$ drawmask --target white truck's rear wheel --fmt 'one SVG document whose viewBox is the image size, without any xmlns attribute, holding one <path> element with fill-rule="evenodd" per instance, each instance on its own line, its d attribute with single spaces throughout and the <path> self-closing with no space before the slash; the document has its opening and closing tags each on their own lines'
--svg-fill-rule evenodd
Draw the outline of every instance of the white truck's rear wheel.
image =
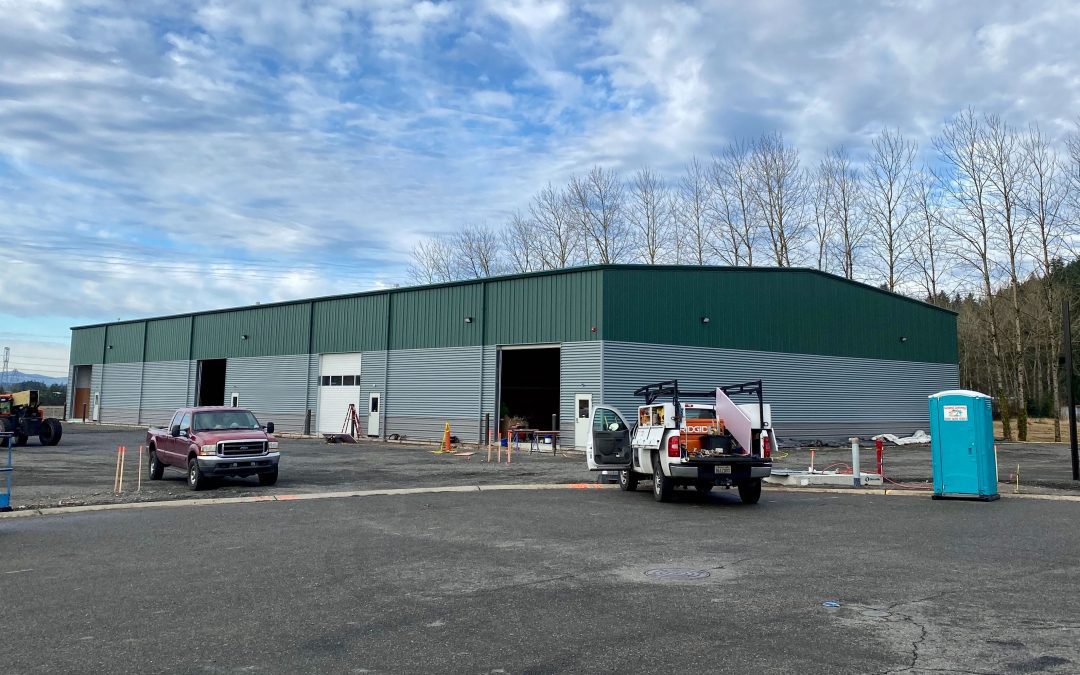
<svg viewBox="0 0 1080 675">
<path fill-rule="evenodd" d="M 755 478 L 743 482 L 738 485 L 739 494 L 742 502 L 749 505 L 756 504 L 760 499 L 762 488 L 762 482 L 760 478 Z"/>
<path fill-rule="evenodd" d="M 658 453 L 652 456 L 653 472 L 653 481 L 654 485 L 653 490 L 654 500 L 661 502 L 666 502 L 670 500 L 674 491 L 674 479 L 664 475 Z"/>
</svg>

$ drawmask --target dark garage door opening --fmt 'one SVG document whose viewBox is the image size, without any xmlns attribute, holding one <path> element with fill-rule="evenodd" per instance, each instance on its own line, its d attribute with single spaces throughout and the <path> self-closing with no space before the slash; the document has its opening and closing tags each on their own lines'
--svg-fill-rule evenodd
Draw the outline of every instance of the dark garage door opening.
<svg viewBox="0 0 1080 675">
<path fill-rule="evenodd" d="M 226 359 L 199 360 L 198 381 L 198 387 L 196 405 L 203 406 L 224 406 L 225 396 Z"/>
<path fill-rule="evenodd" d="M 553 347 L 500 350 L 500 423 L 508 417 L 525 419 L 530 429 L 551 430 L 553 417 L 559 413 L 560 384 L 560 361 L 561 349 Z"/>
</svg>

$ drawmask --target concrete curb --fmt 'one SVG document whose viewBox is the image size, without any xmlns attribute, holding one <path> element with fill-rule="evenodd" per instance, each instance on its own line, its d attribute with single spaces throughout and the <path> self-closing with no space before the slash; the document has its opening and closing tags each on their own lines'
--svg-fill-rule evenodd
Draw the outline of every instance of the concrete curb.
<svg viewBox="0 0 1080 675">
<path fill-rule="evenodd" d="M 506 491 L 569 490 L 597 490 L 618 489 L 616 484 L 580 483 L 563 484 L 516 484 L 460 486 L 443 486 L 420 488 L 400 488 L 238 497 L 170 500 L 30 509 L 0 513 L 0 520 L 18 518 L 159 507 L 165 508 L 272 502 L 304 501 L 356 497 Z M 797 493 L 832 494 L 854 496 L 885 496 L 930 497 L 930 492 L 926 490 L 831 488 L 807 488 L 768 486 L 765 493 Z M 1058 495 L 1001 493 L 1002 499 L 1022 499 L 1052 501 L 1080 502 L 1080 495 Z"/>
<path fill-rule="evenodd" d="M 189 507 L 267 502 L 280 502 L 379 496 L 524 490 L 599 489 L 614 489 L 617 485 L 586 483 L 564 484 L 522 484 L 455 486 L 443 486 L 424 488 L 406 488 L 268 495 L 263 496 L 166 500 L 139 502 L 85 505 L 19 510 L 0 514 L 0 520 L 27 517 L 159 507 Z"/>
<path fill-rule="evenodd" d="M 929 498 L 933 492 L 929 490 L 865 488 L 820 488 L 774 487 L 766 487 L 766 492 L 842 494 L 849 495 L 872 496 L 912 496 Z M 1021 493 L 998 493 L 1002 499 L 1023 499 L 1080 502 L 1080 495 L 1068 495 Z"/>
</svg>

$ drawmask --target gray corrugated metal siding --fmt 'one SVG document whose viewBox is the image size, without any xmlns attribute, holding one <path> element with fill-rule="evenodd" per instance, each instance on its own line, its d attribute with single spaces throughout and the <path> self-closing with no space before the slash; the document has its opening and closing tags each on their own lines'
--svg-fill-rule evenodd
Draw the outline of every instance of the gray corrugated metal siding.
<svg viewBox="0 0 1080 675">
<path fill-rule="evenodd" d="M 101 395 L 100 402 L 101 422 L 117 424 L 137 424 L 139 419 L 139 409 L 142 381 L 141 377 L 142 363 L 121 363 L 119 364 L 106 364 L 102 367 L 103 373 L 100 386 Z"/>
<path fill-rule="evenodd" d="M 478 436 L 479 390 L 479 371 L 477 365 L 480 354 L 480 347 L 459 347 L 443 349 L 392 350 L 389 360 L 389 383 L 384 398 L 386 421 L 384 434 L 399 433 L 414 438 L 436 440 L 441 438 L 445 423 L 449 421 L 452 426 L 452 434 L 467 442 L 476 442 Z"/>
<path fill-rule="evenodd" d="M 368 407 L 370 394 L 375 393 L 384 394 L 387 356 L 385 351 L 373 351 L 371 352 L 363 352 L 361 356 L 361 384 L 360 417 L 361 425 L 366 435 L 368 431 Z M 380 426 L 382 430 L 382 435 L 385 435 L 385 415 L 387 407 L 385 394 L 381 400 L 380 411 Z"/>
<path fill-rule="evenodd" d="M 921 363 L 679 346 L 604 342 L 604 403 L 619 407 L 626 415 L 633 415 L 641 401 L 632 395 L 633 390 L 642 385 L 675 378 L 681 387 L 701 389 L 759 379 L 763 380 L 766 401 L 772 404 L 774 425 L 780 437 L 812 437 L 830 428 L 842 435 L 856 433 L 842 430 L 874 428 L 874 434 L 927 427 L 927 395 L 958 386 L 958 368 L 953 364 Z"/>
<path fill-rule="evenodd" d="M 232 393 L 239 393 L 239 406 L 252 410 L 263 424 L 272 420 L 282 431 L 298 433 L 302 431 L 306 409 L 309 368 L 307 354 L 286 356 L 231 358 L 227 360 L 225 400 L 229 401 Z"/>
<path fill-rule="evenodd" d="M 145 364 L 140 414 L 138 419 L 139 423 L 155 426 L 163 426 L 167 424 L 175 410 L 187 405 L 186 395 L 189 364 L 187 360 L 174 361 L 152 362 Z"/>
<path fill-rule="evenodd" d="M 603 399 L 601 387 L 602 375 L 601 362 L 603 342 L 572 342 L 562 344 L 560 360 L 560 416 L 561 446 L 570 447 L 574 446 L 576 417 L 575 394 L 592 394 L 594 405 L 601 403 Z"/>
</svg>

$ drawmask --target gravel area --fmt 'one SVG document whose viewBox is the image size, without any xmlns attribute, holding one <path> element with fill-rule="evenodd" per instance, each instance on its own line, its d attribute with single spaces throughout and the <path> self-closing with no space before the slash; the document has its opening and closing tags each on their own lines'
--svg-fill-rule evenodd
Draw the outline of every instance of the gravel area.
<svg viewBox="0 0 1080 675">
<path fill-rule="evenodd" d="M 433 454 L 435 447 L 366 441 L 356 444 L 329 444 L 318 438 L 283 438 L 279 484 L 271 488 L 260 487 L 255 478 L 224 479 L 208 491 L 195 493 L 188 489 L 182 471 L 168 468 L 162 481 L 148 481 L 145 475 L 138 490 L 138 447 L 145 442 L 145 429 L 75 424 L 66 424 L 62 444 L 48 449 L 34 444 L 16 450 L 12 505 L 15 509 L 87 504 L 256 495 L 473 484 L 594 482 L 598 475 L 587 471 L 582 453 L 569 450 L 558 455 L 521 452 L 514 455 L 511 465 L 488 463 L 484 452 L 476 452 L 470 458 Z M 1000 491 L 1015 491 L 1016 465 L 1020 465 L 1020 492 L 1080 491 L 1080 484 L 1072 482 L 1068 444 L 999 444 Z M 929 446 L 885 447 L 884 458 L 886 477 L 899 483 L 927 486 L 932 477 Z M 815 448 L 815 468 L 850 464 L 850 448 Z M 810 448 L 782 448 L 775 467 L 801 469 L 809 466 Z M 116 447 L 127 446 L 124 492 L 118 496 L 112 491 L 116 465 Z M 861 466 L 867 472 L 875 468 L 875 453 L 872 445 L 863 448 Z"/>
</svg>

